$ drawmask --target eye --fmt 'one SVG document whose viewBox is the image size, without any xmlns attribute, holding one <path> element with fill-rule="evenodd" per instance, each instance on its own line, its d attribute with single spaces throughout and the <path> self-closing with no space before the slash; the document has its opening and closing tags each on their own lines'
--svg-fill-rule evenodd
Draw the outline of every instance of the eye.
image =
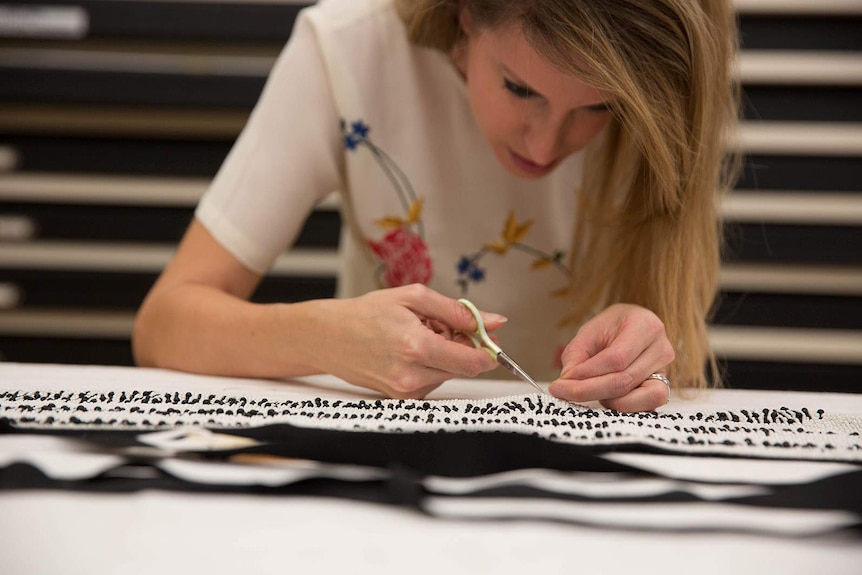
<svg viewBox="0 0 862 575">
<path fill-rule="evenodd" d="M 515 83 L 507 79 L 504 79 L 504 88 L 511 93 L 516 97 L 522 99 L 528 99 L 536 96 L 536 92 L 529 88 Z"/>
<path fill-rule="evenodd" d="M 591 112 L 596 113 L 604 113 L 612 111 L 612 104 L 607 102 L 604 103 L 586 107 L 585 109 Z"/>
</svg>

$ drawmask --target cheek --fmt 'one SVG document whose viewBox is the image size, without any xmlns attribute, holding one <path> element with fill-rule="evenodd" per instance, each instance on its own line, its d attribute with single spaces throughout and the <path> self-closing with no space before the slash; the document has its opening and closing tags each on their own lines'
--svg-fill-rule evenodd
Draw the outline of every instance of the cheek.
<svg viewBox="0 0 862 575">
<path fill-rule="evenodd" d="M 590 117 L 584 118 L 574 125 L 570 131 L 567 141 L 567 148 L 570 153 L 579 151 L 588 145 L 604 128 L 610 120 L 609 114 L 597 114 Z"/>
<path fill-rule="evenodd" d="M 489 142 L 493 143 L 508 139 L 517 133 L 519 123 L 518 118 L 523 118 L 523 107 L 518 110 L 514 109 L 511 100 L 500 86 L 498 78 L 482 73 L 477 70 L 469 77 L 468 90 L 471 102 L 471 107 L 477 124 Z"/>
<path fill-rule="evenodd" d="M 519 123 L 517 120 L 517 114 L 513 112 L 511 104 L 500 97 L 490 97 L 481 102 L 475 112 L 479 118 L 478 120 L 482 130 L 488 139 L 493 141 L 508 140 L 517 135 Z"/>
</svg>

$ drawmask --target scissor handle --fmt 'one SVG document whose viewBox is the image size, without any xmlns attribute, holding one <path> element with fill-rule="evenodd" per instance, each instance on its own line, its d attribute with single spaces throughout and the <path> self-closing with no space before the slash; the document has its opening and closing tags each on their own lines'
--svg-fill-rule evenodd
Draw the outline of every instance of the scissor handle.
<svg viewBox="0 0 862 575">
<path fill-rule="evenodd" d="M 457 301 L 464 305 L 472 314 L 477 324 L 477 328 L 473 333 L 465 332 L 476 348 L 485 348 L 493 359 L 497 360 L 498 355 L 503 351 L 489 336 L 485 328 L 481 314 L 476 306 L 469 300 L 462 298 Z"/>
</svg>

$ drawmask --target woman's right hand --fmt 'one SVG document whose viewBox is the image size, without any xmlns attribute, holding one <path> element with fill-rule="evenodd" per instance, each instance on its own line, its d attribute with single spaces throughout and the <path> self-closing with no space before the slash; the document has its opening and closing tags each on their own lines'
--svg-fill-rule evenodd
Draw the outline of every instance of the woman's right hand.
<svg viewBox="0 0 862 575">
<path fill-rule="evenodd" d="M 318 329 L 310 335 L 315 344 L 312 353 L 318 371 L 334 375 L 352 384 L 376 390 L 394 398 L 421 398 L 450 378 L 473 377 L 498 366 L 485 350 L 475 348 L 468 338 L 459 332 L 471 332 L 477 328 L 473 316 L 465 306 L 423 285 L 412 285 L 375 291 L 356 298 L 337 300 L 319 300 L 315 310 L 319 317 Z M 498 314 L 482 312 L 489 333 L 502 326 L 506 319 Z"/>
<path fill-rule="evenodd" d="M 151 290 L 137 315 L 133 344 L 138 365 L 234 377 L 287 378 L 320 373 L 332 374 L 352 384 L 380 391 L 391 397 L 422 397 L 451 377 L 472 377 L 497 365 L 484 350 L 474 348 L 468 338 L 455 332 L 475 330 L 475 320 L 465 306 L 420 284 L 372 292 L 352 299 L 325 299 L 292 303 L 260 304 L 247 301 L 262 277 L 246 268 L 197 221 L 193 220 L 175 256 Z M 506 321 L 501 315 L 485 314 L 486 328 L 492 332 Z"/>
</svg>

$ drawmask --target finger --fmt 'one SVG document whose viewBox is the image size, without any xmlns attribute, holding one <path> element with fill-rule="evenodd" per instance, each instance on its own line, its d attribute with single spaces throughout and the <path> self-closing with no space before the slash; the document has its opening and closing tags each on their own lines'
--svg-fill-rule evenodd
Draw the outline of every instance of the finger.
<svg viewBox="0 0 862 575">
<path fill-rule="evenodd" d="M 417 284 L 398 289 L 402 290 L 403 304 L 420 317 L 436 320 L 443 323 L 454 330 L 471 332 L 477 329 L 477 324 L 470 310 L 456 300 L 445 296 L 423 285 Z M 487 330 L 492 331 L 503 325 L 508 319 L 497 313 L 480 311 Z"/>
<path fill-rule="evenodd" d="M 561 376 L 567 378 L 582 378 L 586 376 L 578 372 L 576 368 L 600 352 L 613 342 L 612 333 L 608 333 L 608 325 L 604 322 L 593 320 L 580 328 L 575 336 L 564 349 L 560 359 L 563 366 Z"/>
<path fill-rule="evenodd" d="M 459 338 L 453 341 L 441 339 L 428 347 L 424 363 L 425 367 L 434 368 L 446 372 L 451 376 L 464 377 L 475 377 L 484 372 L 495 369 L 499 365 L 494 357 L 484 348 L 476 348 L 469 339 L 463 340 Z"/>
<path fill-rule="evenodd" d="M 621 397 L 601 401 L 602 405 L 607 408 L 623 412 L 628 412 L 651 411 L 669 402 L 669 392 L 667 386 L 662 382 L 652 379 L 648 379 L 629 393 Z"/>
<path fill-rule="evenodd" d="M 424 319 L 422 321 L 423 325 L 437 334 L 449 340 L 455 339 L 458 333 L 442 322 L 432 319 Z"/>
<path fill-rule="evenodd" d="M 422 352 L 414 355 L 409 366 L 391 379 L 378 379 L 369 386 L 394 398 L 421 398 L 446 381 L 455 377 L 474 377 L 499 366 L 484 348 L 468 347 L 461 343 L 445 339 L 439 335 L 428 331 L 426 337 L 421 339 L 418 347 Z"/>
<path fill-rule="evenodd" d="M 618 398 L 626 395 L 639 386 L 652 373 L 667 366 L 667 362 L 663 362 L 662 355 L 663 342 L 655 342 L 642 353 L 629 365 L 620 370 L 581 379 L 573 378 L 561 378 L 552 383 L 548 390 L 551 394 L 565 400 L 580 402 Z"/>
<path fill-rule="evenodd" d="M 562 363 L 561 378 L 572 378 L 576 376 L 576 368 L 589 359 L 600 350 L 595 349 L 597 340 L 584 336 L 583 338 L 580 333 L 564 348 L 560 358 Z"/>
<path fill-rule="evenodd" d="M 445 382 L 453 377 L 452 374 L 439 370 L 422 366 L 415 366 L 411 371 L 410 375 L 394 381 L 376 381 L 369 386 L 383 393 L 388 397 L 396 399 L 422 399 Z"/>
<path fill-rule="evenodd" d="M 625 369 L 630 365 L 640 356 L 656 344 L 658 340 L 656 334 L 648 334 L 636 329 L 622 331 L 603 348 L 597 350 L 588 357 L 566 369 L 565 377 L 569 379 L 578 379 L 583 380 L 609 373 L 619 372 Z"/>
<path fill-rule="evenodd" d="M 391 358 L 395 361 L 388 364 L 398 371 L 394 376 L 407 382 L 399 384 L 398 389 L 403 391 L 412 388 L 417 388 L 421 385 L 415 381 L 415 369 L 426 368 L 437 370 L 444 375 L 436 381 L 444 381 L 453 377 L 473 377 L 497 367 L 496 359 L 484 347 L 476 348 L 466 335 L 460 334 L 451 340 L 441 334 L 436 333 L 423 324 L 416 329 L 403 332 L 398 342 L 392 345 L 398 350 Z"/>
</svg>

